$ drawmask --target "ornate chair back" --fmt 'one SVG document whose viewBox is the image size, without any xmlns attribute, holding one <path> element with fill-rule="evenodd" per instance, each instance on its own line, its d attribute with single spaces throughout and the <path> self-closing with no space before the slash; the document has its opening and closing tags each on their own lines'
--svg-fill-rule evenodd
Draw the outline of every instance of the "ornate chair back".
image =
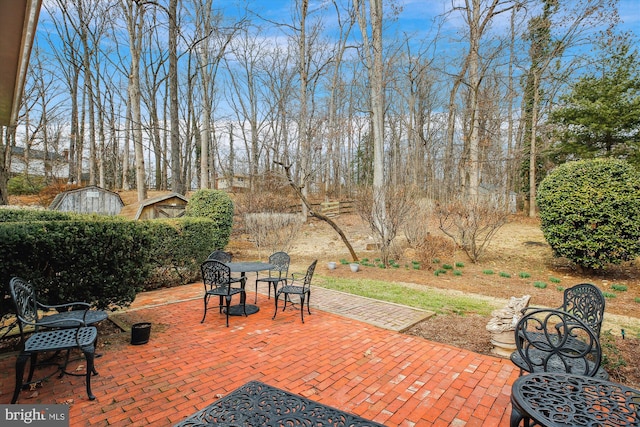
<svg viewBox="0 0 640 427">
<path fill-rule="evenodd" d="M 221 261 L 210 259 L 206 259 L 201 266 L 201 271 L 204 285 L 206 290 L 216 290 L 222 294 L 229 295 L 231 290 L 230 284 L 231 280 L 230 272 L 230 268 Z"/>
<path fill-rule="evenodd" d="M 575 315 L 558 309 L 537 309 L 528 312 L 521 318 L 516 327 L 516 350 L 511 357 L 512 361 L 523 370 L 529 372 L 564 372 L 578 375 L 608 377 L 607 373 L 600 368 L 602 352 L 598 338 L 592 328 Z"/>
<path fill-rule="evenodd" d="M 601 291 L 595 285 L 588 283 L 582 283 L 567 289 L 564 292 L 563 304 L 561 308 L 564 311 L 570 313 L 580 319 L 589 326 L 599 338 L 605 307 L 605 298 Z"/>
<path fill-rule="evenodd" d="M 308 292 L 310 288 L 311 282 L 317 262 L 317 260 L 316 260 L 312 262 L 312 263 L 308 268 L 305 276 L 303 282 L 302 286 L 304 290 L 304 292 Z"/>
<path fill-rule="evenodd" d="M 231 262 L 232 260 L 232 256 L 230 253 L 223 251 L 219 250 L 215 250 L 217 251 L 213 251 L 208 257 L 207 260 L 216 260 L 224 263 Z"/>
<path fill-rule="evenodd" d="M 37 324 L 38 320 L 38 304 L 35 289 L 30 283 L 18 277 L 15 277 L 10 280 L 10 291 L 16 310 L 16 314 L 22 339 L 24 340 L 24 335 L 23 324 Z"/>
<path fill-rule="evenodd" d="M 269 272 L 270 277 L 276 276 L 279 278 L 285 277 L 288 275 L 288 271 L 290 263 L 290 257 L 287 253 L 283 252 L 277 252 L 270 255 L 269 260 L 269 264 L 275 265 Z"/>
</svg>

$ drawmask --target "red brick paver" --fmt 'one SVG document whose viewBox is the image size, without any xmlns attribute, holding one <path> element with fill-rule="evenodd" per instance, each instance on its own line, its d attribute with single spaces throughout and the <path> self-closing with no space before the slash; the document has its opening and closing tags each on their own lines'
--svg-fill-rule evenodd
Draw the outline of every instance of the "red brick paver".
<svg viewBox="0 0 640 427">
<path fill-rule="evenodd" d="M 82 377 L 53 378 L 40 388 L 36 397 L 29 398 L 30 392 L 21 392 L 19 403 L 60 403 L 71 399 L 70 422 L 71 426 L 170 426 L 204 407 L 248 381 L 258 380 L 323 403 L 390 426 L 508 426 L 510 411 L 510 386 L 518 374 L 510 361 L 483 355 L 391 331 L 316 309 L 302 324 L 297 310 L 281 311 L 273 321 L 273 301 L 261 295 L 258 304 L 262 310 L 248 317 L 231 317 L 229 329 L 224 326 L 224 317 L 215 308 L 209 312 L 205 323 L 201 325 L 202 301 L 175 295 L 178 289 L 174 289 L 174 298 L 183 301 L 137 310 L 138 316 L 153 323 L 150 342 L 140 346 L 126 345 L 106 348 L 95 363 L 99 374 L 91 379 L 96 401 L 87 401 Z M 15 353 L 0 357 L 0 403 L 8 403 L 13 392 Z"/>
</svg>

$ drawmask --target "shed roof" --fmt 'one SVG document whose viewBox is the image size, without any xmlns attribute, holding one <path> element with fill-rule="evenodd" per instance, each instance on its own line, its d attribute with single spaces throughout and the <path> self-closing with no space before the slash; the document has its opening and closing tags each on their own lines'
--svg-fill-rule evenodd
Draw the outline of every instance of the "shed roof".
<svg viewBox="0 0 640 427">
<path fill-rule="evenodd" d="M 115 195 L 120 202 L 121 206 L 124 206 L 124 203 L 118 193 L 93 185 L 69 190 L 64 191 L 56 195 L 49 207 L 50 210 L 55 210 L 60 207 L 60 205 L 64 199 L 68 194 L 84 192 L 91 191 L 97 191 L 105 193 L 109 193 Z"/>
<path fill-rule="evenodd" d="M 165 194 L 159 195 L 155 197 L 146 199 L 140 202 L 133 203 L 124 207 L 120 212 L 120 215 L 123 216 L 134 219 L 138 219 L 141 215 L 145 207 L 162 202 L 169 199 L 174 198 L 178 198 L 182 200 L 186 203 L 189 200 L 185 196 L 174 192 Z"/>
</svg>

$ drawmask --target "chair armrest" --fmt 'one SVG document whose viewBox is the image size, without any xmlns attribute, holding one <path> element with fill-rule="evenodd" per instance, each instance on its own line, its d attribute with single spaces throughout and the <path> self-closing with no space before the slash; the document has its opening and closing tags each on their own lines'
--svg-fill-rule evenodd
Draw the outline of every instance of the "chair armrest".
<svg viewBox="0 0 640 427">
<path fill-rule="evenodd" d="M 291 279 L 292 283 L 296 281 L 296 280 L 300 280 L 305 277 L 306 273 L 295 272 L 297 273 L 291 273 Z"/>
<path fill-rule="evenodd" d="M 69 328 L 69 323 L 76 324 L 76 325 L 72 327 L 78 327 L 78 328 L 86 326 L 86 322 L 85 322 L 87 311 L 85 311 L 82 320 L 70 318 L 66 319 L 59 319 L 50 321 L 46 320 L 46 316 L 42 319 L 40 319 L 36 322 L 28 321 L 22 318 L 18 318 L 22 323 L 26 325 L 30 325 L 35 327 L 56 328 L 63 324 L 67 328 Z"/>
<path fill-rule="evenodd" d="M 55 305 L 48 305 L 38 302 L 37 303 L 38 306 L 46 311 L 53 309 L 54 309 L 58 311 L 61 311 L 57 309 L 63 308 L 67 308 L 71 307 L 73 310 L 74 308 L 73 307 L 85 307 L 82 309 L 86 310 L 90 309 L 91 305 L 89 303 L 83 302 L 74 302 Z M 64 310 L 67 311 L 69 310 Z"/>
<path fill-rule="evenodd" d="M 521 314 L 524 315 L 528 312 L 537 310 L 546 309 L 546 307 L 534 306 L 529 306 L 522 308 L 520 311 Z"/>
<path fill-rule="evenodd" d="M 244 288 L 246 284 L 246 276 L 242 276 L 240 277 L 230 277 L 228 283 L 229 287 L 230 286 L 234 283 L 241 283 L 241 287 Z"/>
</svg>

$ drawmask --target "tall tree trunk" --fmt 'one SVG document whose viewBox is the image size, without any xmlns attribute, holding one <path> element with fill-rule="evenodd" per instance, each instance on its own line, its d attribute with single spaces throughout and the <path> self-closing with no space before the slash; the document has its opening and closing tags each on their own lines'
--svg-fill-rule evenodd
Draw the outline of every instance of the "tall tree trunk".
<svg viewBox="0 0 640 427">
<path fill-rule="evenodd" d="M 386 230 L 386 206 L 384 186 L 385 177 L 384 168 L 384 112 L 385 108 L 384 89 L 384 72 L 382 34 L 383 10 L 382 0 L 369 0 L 369 25 L 367 23 L 365 0 L 358 0 L 356 3 L 358 20 L 363 40 L 366 65 L 369 76 L 369 89 L 371 113 L 371 132 L 373 143 L 373 195 L 374 205 L 371 209 L 377 214 L 373 216 L 381 221 L 376 227 L 380 230 Z M 368 30 L 370 25 L 371 31 L 371 37 L 369 37 Z M 385 231 L 381 234 L 387 235 Z"/>
<path fill-rule="evenodd" d="M 169 93 L 170 103 L 169 107 L 170 111 L 170 125 L 171 133 L 170 137 L 171 145 L 171 174 L 172 190 L 177 193 L 182 194 L 186 192 L 182 178 L 181 155 L 179 128 L 178 84 L 177 67 L 177 39 L 178 35 L 177 18 L 177 0 L 169 0 L 169 7 Z"/>
<path fill-rule="evenodd" d="M 299 8 L 300 20 L 299 24 L 298 55 L 300 83 L 299 93 L 300 101 L 300 108 L 298 122 L 298 132 L 300 144 L 299 149 L 301 160 L 299 178 L 301 194 L 305 199 L 308 198 L 308 185 L 306 185 L 310 171 L 311 158 L 309 134 L 307 97 L 308 78 L 307 67 L 307 58 L 306 21 L 308 10 L 308 0 L 299 0 Z M 302 213 L 305 220 L 308 216 L 309 210 L 306 204 L 302 203 Z"/>
<path fill-rule="evenodd" d="M 534 71 L 533 103 L 532 108 L 530 140 L 529 161 L 529 216 L 533 218 L 536 216 L 536 174 L 537 156 L 536 147 L 538 111 L 539 99 L 539 78 L 538 73 Z"/>
<path fill-rule="evenodd" d="M 131 108 L 131 119 L 135 158 L 136 172 L 136 182 L 138 201 L 144 201 L 147 197 L 144 157 L 142 124 L 141 105 L 140 80 L 140 73 L 139 68 L 140 64 L 142 37 L 142 33 L 144 25 L 144 6 L 139 3 L 121 0 L 121 4 L 124 9 L 127 20 L 131 58 L 128 92 Z"/>
<path fill-rule="evenodd" d="M 122 189 L 126 191 L 130 190 L 129 174 L 130 140 L 132 126 L 131 113 L 131 104 L 130 99 L 127 103 L 126 110 L 125 129 L 123 143 L 122 168 Z"/>
<path fill-rule="evenodd" d="M 15 142 L 15 126 L 10 127 L 0 126 L 0 173 L 0 205 L 5 205 L 9 204 L 9 197 L 7 185 L 8 185 L 9 175 L 11 164 L 11 147 Z"/>
</svg>

